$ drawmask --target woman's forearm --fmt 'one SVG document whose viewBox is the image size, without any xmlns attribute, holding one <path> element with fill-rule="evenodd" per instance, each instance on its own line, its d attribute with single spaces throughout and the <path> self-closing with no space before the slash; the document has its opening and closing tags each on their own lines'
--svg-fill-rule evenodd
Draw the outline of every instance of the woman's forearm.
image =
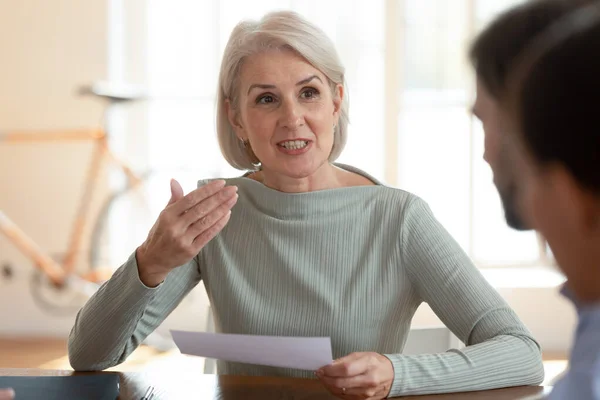
<svg viewBox="0 0 600 400">
<path fill-rule="evenodd" d="M 386 355 L 392 362 L 395 372 L 395 379 L 389 396 L 411 395 L 482 390 L 523 385 L 538 385 L 543 381 L 544 373 L 540 350 L 536 342 L 527 336 L 511 335 L 500 335 L 485 342 L 463 348 L 459 350 L 454 349 L 440 354 L 405 355 L 399 354 Z"/>
<path fill-rule="evenodd" d="M 195 260 L 172 271 L 165 281 L 156 288 L 149 288 L 140 281 L 135 255 L 132 255 L 125 264 L 118 269 L 110 280 L 99 289 L 79 312 L 69 337 L 68 345 L 69 359 L 72 367 L 76 370 L 102 370 L 122 363 L 156 327 L 161 323 L 200 280 L 200 276 Z"/>
</svg>

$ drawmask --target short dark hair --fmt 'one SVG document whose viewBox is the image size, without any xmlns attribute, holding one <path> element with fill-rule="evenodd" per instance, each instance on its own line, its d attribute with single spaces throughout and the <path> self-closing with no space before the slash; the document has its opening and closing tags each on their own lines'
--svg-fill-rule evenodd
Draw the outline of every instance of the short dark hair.
<svg viewBox="0 0 600 400">
<path fill-rule="evenodd" d="M 526 146 L 536 161 L 542 164 L 557 164 L 565 167 L 578 183 L 595 194 L 600 194 L 600 1 L 590 6 L 576 11 L 562 20 L 535 42 L 536 46 L 531 49 L 533 59 L 529 61 L 526 52 L 523 64 L 528 65 L 515 91 L 519 129 Z M 543 48 L 537 54 L 535 48 Z"/>
<path fill-rule="evenodd" d="M 478 77 L 492 96 L 497 99 L 503 96 L 507 88 L 507 80 L 521 53 L 531 40 L 563 16 L 581 6 L 597 0 L 532 0 L 508 10 L 495 19 L 486 29 L 482 31 L 473 43 L 471 47 L 469 56 Z"/>
</svg>

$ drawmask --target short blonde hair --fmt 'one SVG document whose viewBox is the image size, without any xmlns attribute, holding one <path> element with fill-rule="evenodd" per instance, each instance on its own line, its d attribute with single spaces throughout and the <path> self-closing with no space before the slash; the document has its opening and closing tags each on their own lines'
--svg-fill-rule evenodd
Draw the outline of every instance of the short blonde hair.
<svg viewBox="0 0 600 400">
<path fill-rule="evenodd" d="M 221 65 L 217 98 L 217 131 L 220 148 L 224 157 L 232 167 L 242 170 L 253 170 L 257 168 L 244 144 L 237 136 L 229 120 L 225 104 L 228 99 L 233 109 L 237 108 L 239 99 L 239 77 L 242 64 L 246 57 L 270 49 L 282 49 L 287 48 L 293 50 L 326 76 L 333 90 L 339 84 L 345 86 L 345 71 L 333 43 L 323 31 L 296 13 L 288 11 L 280 11 L 267 14 L 259 21 L 242 21 L 233 30 L 225 49 Z M 344 93 L 338 122 L 334 130 L 334 141 L 329 160 L 334 161 L 339 157 L 347 141 L 348 111 L 349 107 L 348 96 Z"/>
</svg>

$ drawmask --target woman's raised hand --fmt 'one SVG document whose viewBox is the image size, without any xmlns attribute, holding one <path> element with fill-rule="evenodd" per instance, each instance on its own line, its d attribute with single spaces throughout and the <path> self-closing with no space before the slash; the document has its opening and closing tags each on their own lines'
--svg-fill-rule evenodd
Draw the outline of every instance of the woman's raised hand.
<svg viewBox="0 0 600 400">
<path fill-rule="evenodd" d="M 140 279 L 146 286 L 155 287 L 163 281 L 171 270 L 185 264 L 198 254 L 201 249 L 224 228 L 230 218 L 231 210 L 238 198 L 236 186 L 225 187 L 225 180 L 216 180 L 202 186 L 184 196 L 182 186 L 175 180 L 171 180 L 171 198 L 151 229 L 146 240 L 136 251 L 136 257 Z"/>
</svg>

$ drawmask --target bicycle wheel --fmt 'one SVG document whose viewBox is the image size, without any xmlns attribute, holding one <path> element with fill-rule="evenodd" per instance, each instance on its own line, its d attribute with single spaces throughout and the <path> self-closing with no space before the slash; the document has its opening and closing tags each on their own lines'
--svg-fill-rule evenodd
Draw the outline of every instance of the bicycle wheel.
<svg viewBox="0 0 600 400">
<path fill-rule="evenodd" d="M 142 183 L 137 187 L 127 186 L 113 193 L 106 200 L 96 220 L 92 230 L 89 260 L 90 272 L 107 278 L 132 255 L 139 245 L 144 242 L 151 228 L 170 199 L 170 181 L 173 177 L 181 183 L 186 193 L 196 187 L 197 173 L 192 170 L 179 168 L 175 169 L 149 171 L 142 176 Z"/>
<path fill-rule="evenodd" d="M 75 276 L 69 276 L 65 284 L 59 287 L 55 286 L 45 274 L 40 269 L 33 269 L 29 283 L 30 292 L 33 300 L 40 309 L 49 314 L 57 316 L 66 316 L 76 314 L 97 289 L 99 285 L 82 279 Z"/>
</svg>

